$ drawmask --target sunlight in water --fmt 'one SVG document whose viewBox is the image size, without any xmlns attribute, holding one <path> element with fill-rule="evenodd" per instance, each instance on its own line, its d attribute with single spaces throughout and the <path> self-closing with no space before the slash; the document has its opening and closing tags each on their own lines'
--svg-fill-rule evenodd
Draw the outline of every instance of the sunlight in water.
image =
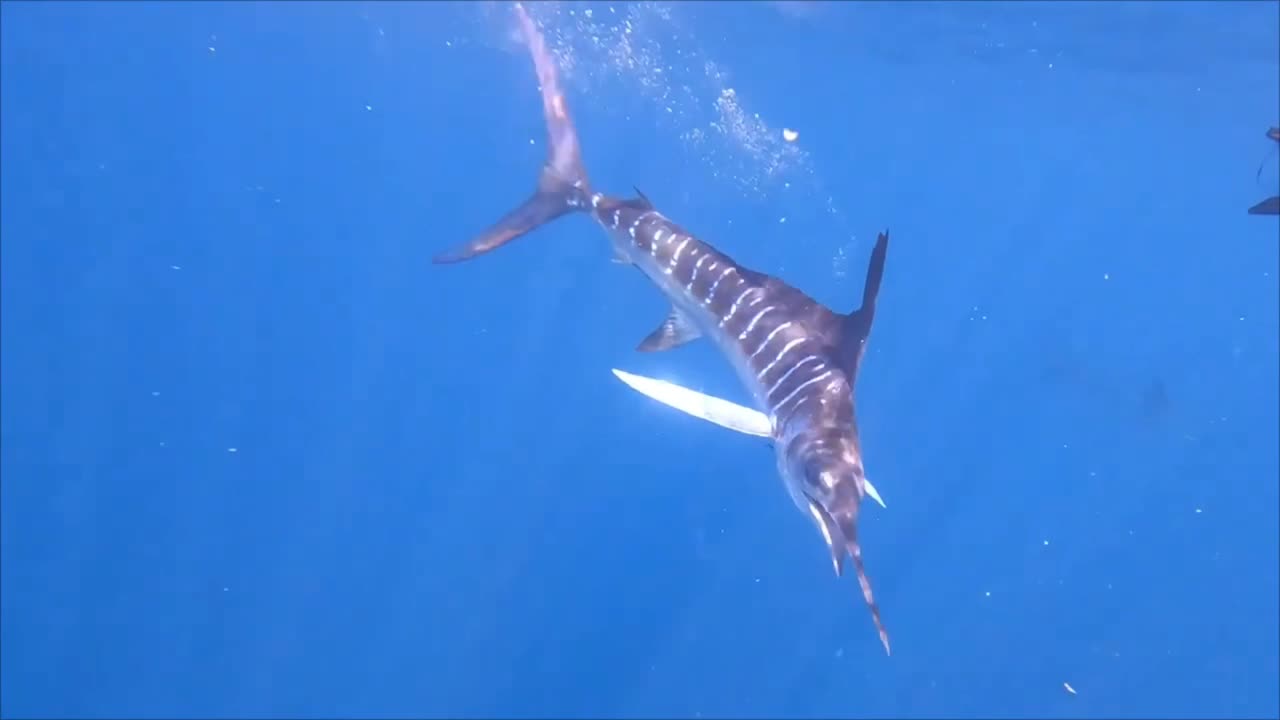
<svg viewBox="0 0 1280 720">
<path fill-rule="evenodd" d="M 717 179 L 726 180 L 755 195 L 763 195 L 791 180 L 812 173 L 809 158 L 799 144 L 785 141 L 782 126 L 771 125 L 760 112 L 752 111 L 730 83 L 727 71 L 703 53 L 691 30 L 681 24 L 677 4 L 654 2 L 586 7 L 570 2 L 539 2 L 529 4 L 530 14 L 539 22 L 560 62 L 567 84 L 582 95 L 609 90 L 637 94 L 652 104 L 658 126 L 671 129 Z M 488 10 L 498 21 L 505 13 L 506 5 L 494 4 Z"/>
<path fill-rule="evenodd" d="M 679 3 L 652 2 L 584 5 L 568 2 L 528 2 L 527 9 L 541 27 L 559 61 L 566 85 L 580 97 L 622 94 L 638 95 L 652 107 L 652 117 L 643 117 L 678 138 L 688 156 L 700 164 L 711 177 L 755 200 L 801 202 L 833 223 L 832 236 L 847 238 L 832 259 L 832 273 L 843 277 L 847 268 L 846 254 L 857 242 L 822 182 L 797 132 L 783 124 L 787 119 L 754 107 L 731 83 L 731 71 L 706 53 L 687 22 L 683 22 Z M 483 15 L 503 49 L 513 53 L 524 53 L 510 19 L 509 3 L 489 2 L 481 4 Z M 623 112 L 605 107 L 595 107 L 594 112 Z"/>
</svg>

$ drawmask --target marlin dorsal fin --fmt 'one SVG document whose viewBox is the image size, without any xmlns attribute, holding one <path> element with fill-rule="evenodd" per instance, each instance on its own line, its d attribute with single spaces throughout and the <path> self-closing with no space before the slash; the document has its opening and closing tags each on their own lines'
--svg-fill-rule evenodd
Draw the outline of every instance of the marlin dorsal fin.
<svg viewBox="0 0 1280 720">
<path fill-rule="evenodd" d="M 862 303 L 858 309 L 844 316 L 841 320 L 837 350 L 841 364 L 851 381 L 855 379 L 873 323 L 877 298 L 880 288 L 883 275 L 887 251 L 888 233 L 886 231 L 879 234 L 871 255 L 864 284 Z"/>
<path fill-rule="evenodd" d="M 651 210 L 655 208 L 646 195 L 637 187 L 632 186 L 638 196 L 638 201 L 634 201 L 638 207 L 642 209 Z"/>
</svg>

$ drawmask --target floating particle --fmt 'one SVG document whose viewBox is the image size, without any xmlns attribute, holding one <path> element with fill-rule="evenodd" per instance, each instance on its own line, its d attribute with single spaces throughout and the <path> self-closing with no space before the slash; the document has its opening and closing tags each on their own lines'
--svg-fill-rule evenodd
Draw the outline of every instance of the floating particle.
<svg viewBox="0 0 1280 720">
<path fill-rule="evenodd" d="M 782 132 L 783 133 L 783 137 L 786 142 L 795 142 L 798 138 L 798 131 L 788 128 L 784 128 Z"/>
<path fill-rule="evenodd" d="M 236 447 L 230 447 L 226 449 L 228 453 L 233 453 L 233 454 L 238 452 L 238 448 Z"/>
<path fill-rule="evenodd" d="M 1067 682 L 1064 681 L 1063 686 L 1067 692 L 1073 695 L 1077 694 L 1076 690 Z"/>
</svg>

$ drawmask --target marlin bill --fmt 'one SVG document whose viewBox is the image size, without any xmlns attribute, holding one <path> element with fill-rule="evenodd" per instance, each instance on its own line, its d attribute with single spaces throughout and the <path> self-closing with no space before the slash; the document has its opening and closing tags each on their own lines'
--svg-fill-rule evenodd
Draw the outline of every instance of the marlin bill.
<svg viewBox="0 0 1280 720">
<path fill-rule="evenodd" d="M 623 199 L 593 189 L 582 162 L 579 142 L 553 58 L 538 28 L 519 3 L 514 10 L 538 76 L 548 137 L 548 154 L 532 196 L 469 242 L 434 259 L 438 263 L 461 262 L 496 249 L 565 214 L 588 213 L 607 233 L 616 260 L 637 267 L 671 302 L 671 311 L 637 348 L 646 352 L 664 351 L 706 336 L 726 356 L 767 421 L 759 423 L 758 435 L 767 433 L 776 451 L 778 470 L 793 501 L 816 525 L 828 547 L 836 575 L 842 575 L 848 556 L 885 651 L 891 646 L 865 570 L 857 532 L 860 505 L 868 490 L 854 408 L 854 385 L 873 323 L 888 247 L 888 233 L 880 233 L 871 254 L 860 306 L 850 313 L 835 312 L 779 279 L 747 268 L 658 212 L 643 194 Z M 756 426 L 749 422 L 736 429 L 751 433 Z"/>
</svg>

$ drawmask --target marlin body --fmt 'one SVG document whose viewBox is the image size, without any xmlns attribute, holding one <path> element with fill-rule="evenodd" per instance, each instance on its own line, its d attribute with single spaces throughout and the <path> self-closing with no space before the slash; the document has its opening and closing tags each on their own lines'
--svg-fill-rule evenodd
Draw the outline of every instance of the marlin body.
<svg viewBox="0 0 1280 720">
<path fill-rule="evenodd" d="M 548 156 L 533 196 L 464 246 L 434 258 L 439 263 L 463 261 L 493 250 L 570 211 L 588 213 L 608 232 L 616 260 L 637 267 L 671 301 L 672 309 L 663 322 L 638 345 L 641 352 L 663 351 L 706 336 L 725 354 L 765 417 L 757 434 L 768 434 L 776 448 L 778 469 L 796 506 L 813 520 L 827 543 L 837 575 L 842 575 L 845 555 L 851 557 L 861 589 L 886 652 L 890 644 L 865 571 L 857 536 L 858 507 L 868 491 L 854 410 L 854 383 L 873 321 L 888 246 L 888 234 L 880 234 L 871 256 L 860 308 L 848 314 L 836 313 L 777 278 L 746 268 L 663 215 L 642 194 L 625 200 L 591 190 L 581 159 L 578 139 L 561 89 L 556 66 L 542 35 L 519 3 L 514 7 L 539 77 L 549 140 Z"/>
</svg>

